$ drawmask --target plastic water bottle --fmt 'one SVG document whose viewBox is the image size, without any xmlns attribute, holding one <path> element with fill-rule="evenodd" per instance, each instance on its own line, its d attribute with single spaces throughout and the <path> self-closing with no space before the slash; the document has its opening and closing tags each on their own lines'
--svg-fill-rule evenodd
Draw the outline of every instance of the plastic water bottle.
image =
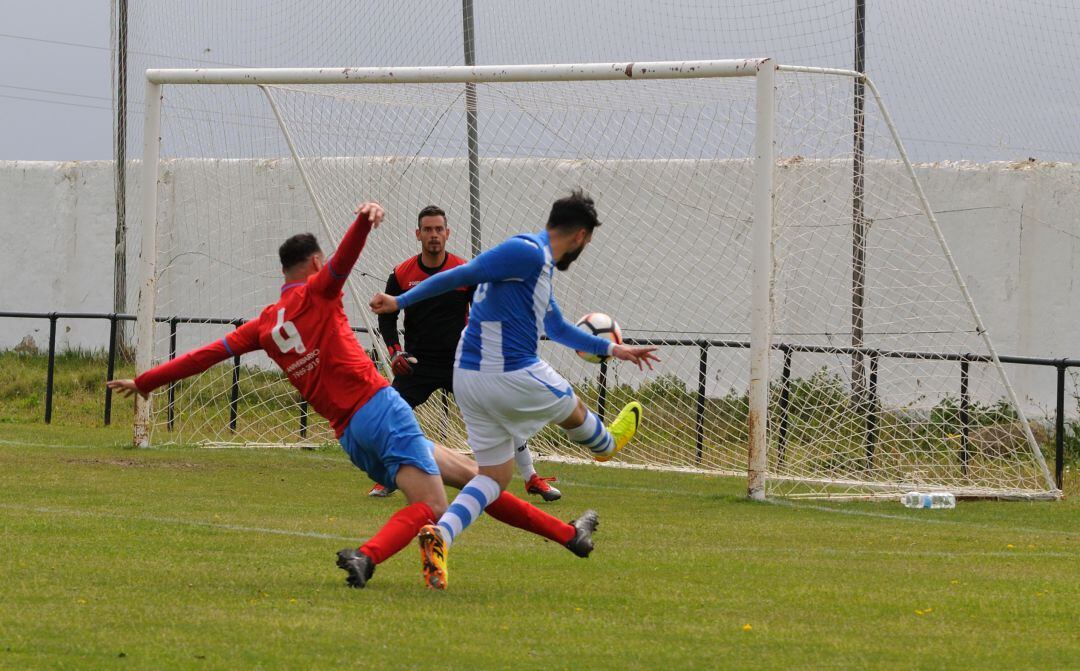
<svg viewBox="0 0 1080 671">
<path fill-rule="evenodd" d="M 956 502 L 955 496 L 948 492 L 909 492 L 902 497 L 901 502 L 908 508 L 937 509 L 948 509 L 955 508 Z"/>
</svg>

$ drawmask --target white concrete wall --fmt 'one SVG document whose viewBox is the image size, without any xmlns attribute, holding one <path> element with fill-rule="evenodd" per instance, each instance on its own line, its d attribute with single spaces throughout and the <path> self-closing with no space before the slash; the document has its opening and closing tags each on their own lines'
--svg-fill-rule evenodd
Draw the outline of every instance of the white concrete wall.
<svg viewBox="0 0 1080 671">
<path fill-rule="evenodd" d="M 1075 165 L 939 164 L 920 166 L 918 171 L 975 301 L 1001 354 L 1080 357 L 1076 317 L 1080 296 L 1072 287 L 1080 276 L 1080 167 Z M 609 304 L 620 289 L 619 278 L 647 267 L 665 267 L 664 276 L 637 283 L 637 308 L 621 308 L 620 321 L 659 330 L 690 302 L 700 306 L 715 292 L 740 293 L 745 225 L 722 223 L 723 216 L 695 205 L 674 213 L 666 210 L 656 191 L 625 188 L 626 170 L 595 174 L 587 163 L 500 160 L 484 163 L 485 194 L 501 194 L 485 201 L 485 244 L 512 232 L 540 228 L 551 197 L 578 183 L 587 185 L 599 202 L 605 224 L 597 245 L 581 264 L 600 282 L 592 301 L 560 292 L 567 315 Z M 273 255 L 277 242 L 291 232 L 308 229 L 322 236 L 298 174 L 289 161 L 219 162 L 177 161 L 166 166 L 161 193 L 161 248 L 197 252 L 169 259 L 168 282 L 162 285 L 160 314 L 233 315 L 274 299 L 276 282 Z M 111 162 L 60 163 L 0 162 L 0 267 L 4 267 L 0 311 L 111 311 L 112 301 L 114 201 Z M 321 184 L 340 182 L 344 187 L 319 194 L 338 231 L 354 193 L 382 193 L 394 218 L 374 237 L 362 267 L 373 275 L 359 280 L 363 292 L 377 289 L 395 261 L 415 252 L 412 213 L 428 202 L 457 204 L 451 208 L 452 250 L 467 255 L 467 190 L 458 161 L 434 159 L 411 166 L 406 185 L 394 160 L 342 159 L 311 167 L 340 175 L 340 179 L 318 179 Z M 1052 407 L 1054 384 L 1053 371 L 1013 367 L 1009 370 L 1017 390 L 1035 406 Z M 847 174 L 844 166 L 790 165 L 777 178 L 794 189 L 811 176 L 811 190 L 828 191 Z M 107 323 L 63 321 L 57 338 L 61 347 L 105 347 Z M 42 347 L 47 339 L 47 321 L 0 319 L 0 348 L 11 347 L 29 335 Z M 704 330 L 742 338 L 725 309 L 741 310 L 742 297 L 730 307 L 699 311 Z M 661 176 L 646 161 L 627 165 L 641 184 L 667 183 L 679 189 L 679 167 L 669 164 Z M 746 165 L 728 161 L 708 167 L 709 184 L 743 184 Z M 741 373 L 727 375 L 710 365 L 710 392 L 722 393 L 737 383 Z M 696 379 L 696 356 L 689 352 L 672 362 L 672 369 L 689 381 Z M 218 219 L 221 236 L 194 235 L 187 225 Z M 671 222 L 680 232 L 660 239 L 647 231 L 653 221 Z M 881 184 L 903 184 L 899 171 L 884 165 Z M 181 337 L 181 350 L 206 338 L 209 333 L 191 331 Z M 726 187 L 725 207 L 749 195 L 740 188 Z M 134 271 L 139 237 L 134 231 L 128 248 L 130 266 Z M 711 355 L 719 370 L 728 356 L 734 369 L 741 353 Z M 258 200 L 252 205 L 236 195 L 245 184 Z M 880 222 L 883 252 L 887 251 L 889 223 Z M 780 242 L 778 254 L 792 254 L 792 243 Z M 416 185 L 432 185 L 421 196 Z"/>
<path fill-rule="evenodd" d="M 16 162 L 0 162 L 0 267 L 4 276 L 0 288 L 0 310 L 42 312 L 57 311 L 110 312 L 112 308 L 112 291 L 115 208 L 112 162 Z M 65 322 L 59 323 L 58 342 L 62 347 L 105 347 L 108 335 L 108 322 Z M 41 347 L 46 347 L 48 339 L 48 321 L 0 319 L 0 348 L 10 348 L 28 335 Z"/>
</svg>

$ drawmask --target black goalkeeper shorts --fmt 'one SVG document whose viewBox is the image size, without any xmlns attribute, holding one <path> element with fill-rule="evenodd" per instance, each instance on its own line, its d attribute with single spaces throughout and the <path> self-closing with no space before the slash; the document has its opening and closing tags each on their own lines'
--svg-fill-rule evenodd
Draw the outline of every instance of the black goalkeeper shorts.
<svg viewBox="0 0 1080 671">
<path fill-rule="evenodd" d="M 442 366 L 426 366 L 421 362 L 413 366 L 413 371 L 410 375 L 395 376 L 392 385 L 412 409 L 422 404 L 438 389 L 443 389 L 449 393 L 453 393 L 453 364 Z"/>
</svg>

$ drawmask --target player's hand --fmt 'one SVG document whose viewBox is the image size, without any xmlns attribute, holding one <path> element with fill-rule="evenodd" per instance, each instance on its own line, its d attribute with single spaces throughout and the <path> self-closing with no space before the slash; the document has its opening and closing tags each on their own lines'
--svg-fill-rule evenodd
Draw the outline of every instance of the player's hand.
<svg viewBox="0 0 1080 671">
<path fill-rule="evenodd" d="M 661 360 L 654 353 L 658 348 L 654 346 L 636 346 L 616 345 L 613 350 L 612 355 L 614 358 L 635 363 L 642 371 L 646 365 L 651 371 L 653 368 L 651 361 L 659 362 Z"/>
<path fill-rule="evenodd" d="M 376 314 L 390 314 L 398 311 L 398 307 L 396 297 L 383 293 L 376 293 L 369 304 L 370 309 Z"/>
<path fill-rule="evenodd" d="M 413 371 L 412 365 L 419 363 L 417 359 L 406 352 L 402 351 L 397 351 L 392 357 L 390 362 L 392 370 L 395 376 L 405 376 L 410 375 Z"/>
<path fill-rule="evenodd" d="M 372 201 L 360 205 L 355 212 L 358 216 L 365 217 L 371 224 L 372 229 L 377 229 L 383 220 L 385 213 L 382 207 L 376 202 Z"/>
<path fill-rule="evenodd" d="M 118 393 L 124 397 L 130 397 L 137 393 L 145 399 L 148 398 L 148 395 L 139 390 L 133 379 L 116 379 L 106 383 L 108 388 Z"/>
</svg>

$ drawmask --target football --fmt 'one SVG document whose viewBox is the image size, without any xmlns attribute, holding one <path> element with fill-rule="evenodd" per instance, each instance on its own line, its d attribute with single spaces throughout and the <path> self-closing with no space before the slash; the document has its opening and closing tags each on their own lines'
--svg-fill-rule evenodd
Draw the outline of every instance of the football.
<svg viewBox="0 0 1080 671">
<path fill-rule="evenodd" d="M 612 317 L 603 313 L 595 312 L 586 314 L 576 322 L 577 327 L 599 337 L 606 338 L 617 344 L 622 344 L 621 332 L 618 324 Z M 592 363 L 600 363 L 610 357 L 604 356 L 598 356 L 577 350 L 578 355 L 583 359 Z"/>
</svg>

